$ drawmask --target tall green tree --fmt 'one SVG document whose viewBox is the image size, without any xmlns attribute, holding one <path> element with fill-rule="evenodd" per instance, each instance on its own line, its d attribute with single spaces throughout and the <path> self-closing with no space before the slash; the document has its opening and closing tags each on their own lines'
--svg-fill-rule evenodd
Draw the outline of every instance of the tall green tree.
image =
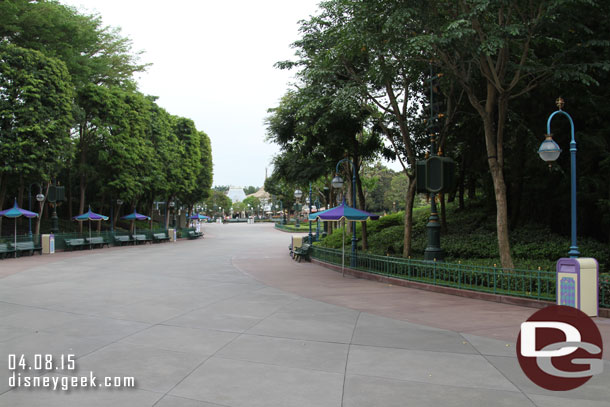
<svg viewBox="0 0 610 407">
<path fill-rule="evenodd" d="M 2 41 L 0 45 L 0 204 L 4 201 L 8 183 L 11 179 L 14 185 L 19 186 L 21 202 L 24 189 L 30 182 L 38 182 L 47 183 L 58 170 L 71 156 L 69 130 L 72 119 L 71 111 L 72 93 L 70 77 L 64 64 L 59 60 L 48 57 L 38 51 L 30 50 Z"/>
<path fill-rule="evenodd" d="M 413 169 L 418 153 L 415 139 L 422 134 L 416 130 L 420 123 L 418 119 L 421 94 L 422 67 L 427 65 L 413 49 L 407 46 L 406 40 L 421 23 L 414 18 L 414 8 L 418 3 L 408 3 L 397 1 L 380 1 L 354 2 L 347 0 L 331 0 L 321 4 L 321 12 L 301 24 L 302 38 L 293 45 L 297 48 L 297 61 L 281 63 L 281 67 L 290 68 L 296 66 L 301 67 L 300 76 L 306 78 L 305 83 L 320 83 L 319 88 L 335 88 L 341 94 L 349 94 L 352 100 L 359 100 L 361 107 L 367 109 L 375 124 L 375 128 L 380 129 L 391 147 L 385 151 L 386 156 L 400 160 L 405 174 L 413 180 L 415 175 Z M 415 193 L 415 183 L 411 181 L 405 195 L 406 204 L 404 237 L 405 241 L 403 256 L 409 256 L 411 247 L 412 210 Z"/>
<path fill-rule="evenodd" d="M 583 60 L 569 64 L 564 58 L 578 43 L 566 43 L 557 29 L 567 20 L 571 20 L 569 13 L 576 11 L 569 2 L 554 0 L 535 2 L 523 0 L 503 0 L 491 2 L 482 0 L 454 1 L 440 0 L 426 3 L 420 14 L 424 29 L 407 41 L 415 49 L 433 59 L 465 92 L 472 106 L 479 116 L 483 127 L 489 170 L 493 181 L 496 206 L 496 222 L 499 252 L 503 267 L 512 268 L 513 264 L 510 250 L 507 189 L 505 179 L 505 145 L 510 103 L 528 93 L 545 81 L 556 79 L 564 81 L 575 81 L 587 85 L 595 82 L 590 70 L 599 62 Z M 576 1 L 582 8 L 597 7 L 596 1 Z M 603 35 L 592 40 L 607 41 Z"/>
</svg>

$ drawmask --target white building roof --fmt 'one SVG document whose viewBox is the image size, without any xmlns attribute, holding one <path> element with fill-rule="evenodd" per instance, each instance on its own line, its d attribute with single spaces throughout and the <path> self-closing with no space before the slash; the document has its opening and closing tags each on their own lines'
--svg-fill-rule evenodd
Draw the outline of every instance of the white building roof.
<svg viewBox="0 0 610 407">
<path fill-rule="evenodd" d="M 243 201 L 246 197 L 242 187 L 234 187 L 232 185 L 227 193 L 227 195 L 231 200 L 233 202 L 239 202 Z"/>
</svg>

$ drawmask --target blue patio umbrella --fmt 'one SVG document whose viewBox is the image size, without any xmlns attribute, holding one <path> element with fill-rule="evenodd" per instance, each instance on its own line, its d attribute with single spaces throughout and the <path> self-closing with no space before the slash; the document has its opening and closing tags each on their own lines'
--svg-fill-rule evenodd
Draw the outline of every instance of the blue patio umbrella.
<svg viewBox="0 0 610 407">
<path fill-rule="evenodd" d="M 128 215 L 121 217 L 121 219 L 126 220 L 131 220 L 134 226 L 134 235 L 136 234 L 136 230 L 135 223 L 136 220 L 150 220 L 150 217 L 147 216 L 136 212 L 136 210 L 134 210 L 134 212 Z"/>
<path fill-rule="evenodd" d="M 16 197 L 14 201 L 14 206 L 11 208 L 6 210 L 0 211 L 0 216 L 11 218 L 15 218 L 14 241 L 14 246 L 16 250 L 17 244 L 17 237 L 16 218 L 23 216 L 29 218 L 38 217 L 38 214 L 21 208 L 17 204 Z M 17 251 L 15 251 L 15 259 L 17 256 Z"/>
<path fill-rule="evenodd" d="M 357 221 L 378 220 L 380 216 L 348 206 L 344 200 L 341 205 L 324 211 L 318 212 L 309 216 L 309 220 L 338 221 L 343 221 L 343 232 L 342 263 L 342 269 L 344 273 L 345 253 L 345 245 L 344 241 L 345 233 L 345 220 L 352 221 Z M 352 256 L 355 253 L 353 245 L 353 251 Z"/>
<path fill-rule="evenodd" d="M 77 216 L 73 217 L 73 220 L 80 221 L 80 222 L 85 221 L 89 221 L 89 237 L 91 240 L 91 221 L 100 221 L 104 220 L 105 221 L 109 219 L 107 216 L 102 215 L 92 212 L 91 208 L 89 205 L 88 211 L 84 213 Z"/>
</svg>

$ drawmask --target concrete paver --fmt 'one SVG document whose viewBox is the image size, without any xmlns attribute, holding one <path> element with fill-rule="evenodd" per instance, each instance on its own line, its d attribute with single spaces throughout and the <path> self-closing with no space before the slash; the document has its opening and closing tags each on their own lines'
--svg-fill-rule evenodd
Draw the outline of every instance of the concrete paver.
<svg viewBox="0 0 610 407">
<path fill-rule="evenodd" d="M 0 406 L 175 406 L 179 407 L 306 406 L 358 407 L 381 406 L 610 406 L 610 362 L 605 362 L 606 371 L 579 389 L 561 393 L 547 392 L 530 383 L 518 367 L 514 346 L 520 324 L 536 310 L 416 290 L 346 277 L 317 265 L 293 262 L 287 254 L 289 235 L 275 231 L 271 225 L 206 225 L 206 239 L 135 247 L 115 248 L 0 261 L 0 353 L 5 361 L 8 354 L 76 354 L 77 371 L 33 371 L 24 375 L 41 375 L 59 380 L 76 376 L 135 376 L 136 388 L 86 388 L 69 390 L 9 388 L 9 370 L 0 369 Z M 598 319 L 605 340 L 609 340 L 610 322 Z"/>
</svg>

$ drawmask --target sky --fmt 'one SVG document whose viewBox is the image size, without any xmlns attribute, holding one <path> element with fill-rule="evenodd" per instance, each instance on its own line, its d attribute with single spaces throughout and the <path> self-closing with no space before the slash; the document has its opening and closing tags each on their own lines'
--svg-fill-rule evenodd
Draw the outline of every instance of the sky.
<svg viewBox="0 0 610 407">
<path fill-rule="evenodd" d="M 264 121 L 268 114 L 267 110 L 278 105 L 280 99 L 294 80 L 294 72 L 278 70 L 273 66 L 276 62 L 294 58 L 294 50 L 289 45 L 299 38 L 299 21 L 317 13 L 318 0 L 238 0 L 230 1 L 186 0 L 59 0 L 63 4 L 73 6 L 86 14 L 100 14 L 104 25 L 121 28 L 121 35 L 131 39 L 133 51 L 144 51 L 140 62 L 153 63 L 146 72 L 137 74 L 136 78 L 142 93 L 159 97 L 156 103 L 172 114 L 192 119 L 199 130 L 207 133 L 211 140 L 214 165 L 214 185 L 263 186 L 266 167 L 270 176 L 272 169 L 270 162 L 278 147 L 265 141 L 266 132 Z"/>
</svg>

